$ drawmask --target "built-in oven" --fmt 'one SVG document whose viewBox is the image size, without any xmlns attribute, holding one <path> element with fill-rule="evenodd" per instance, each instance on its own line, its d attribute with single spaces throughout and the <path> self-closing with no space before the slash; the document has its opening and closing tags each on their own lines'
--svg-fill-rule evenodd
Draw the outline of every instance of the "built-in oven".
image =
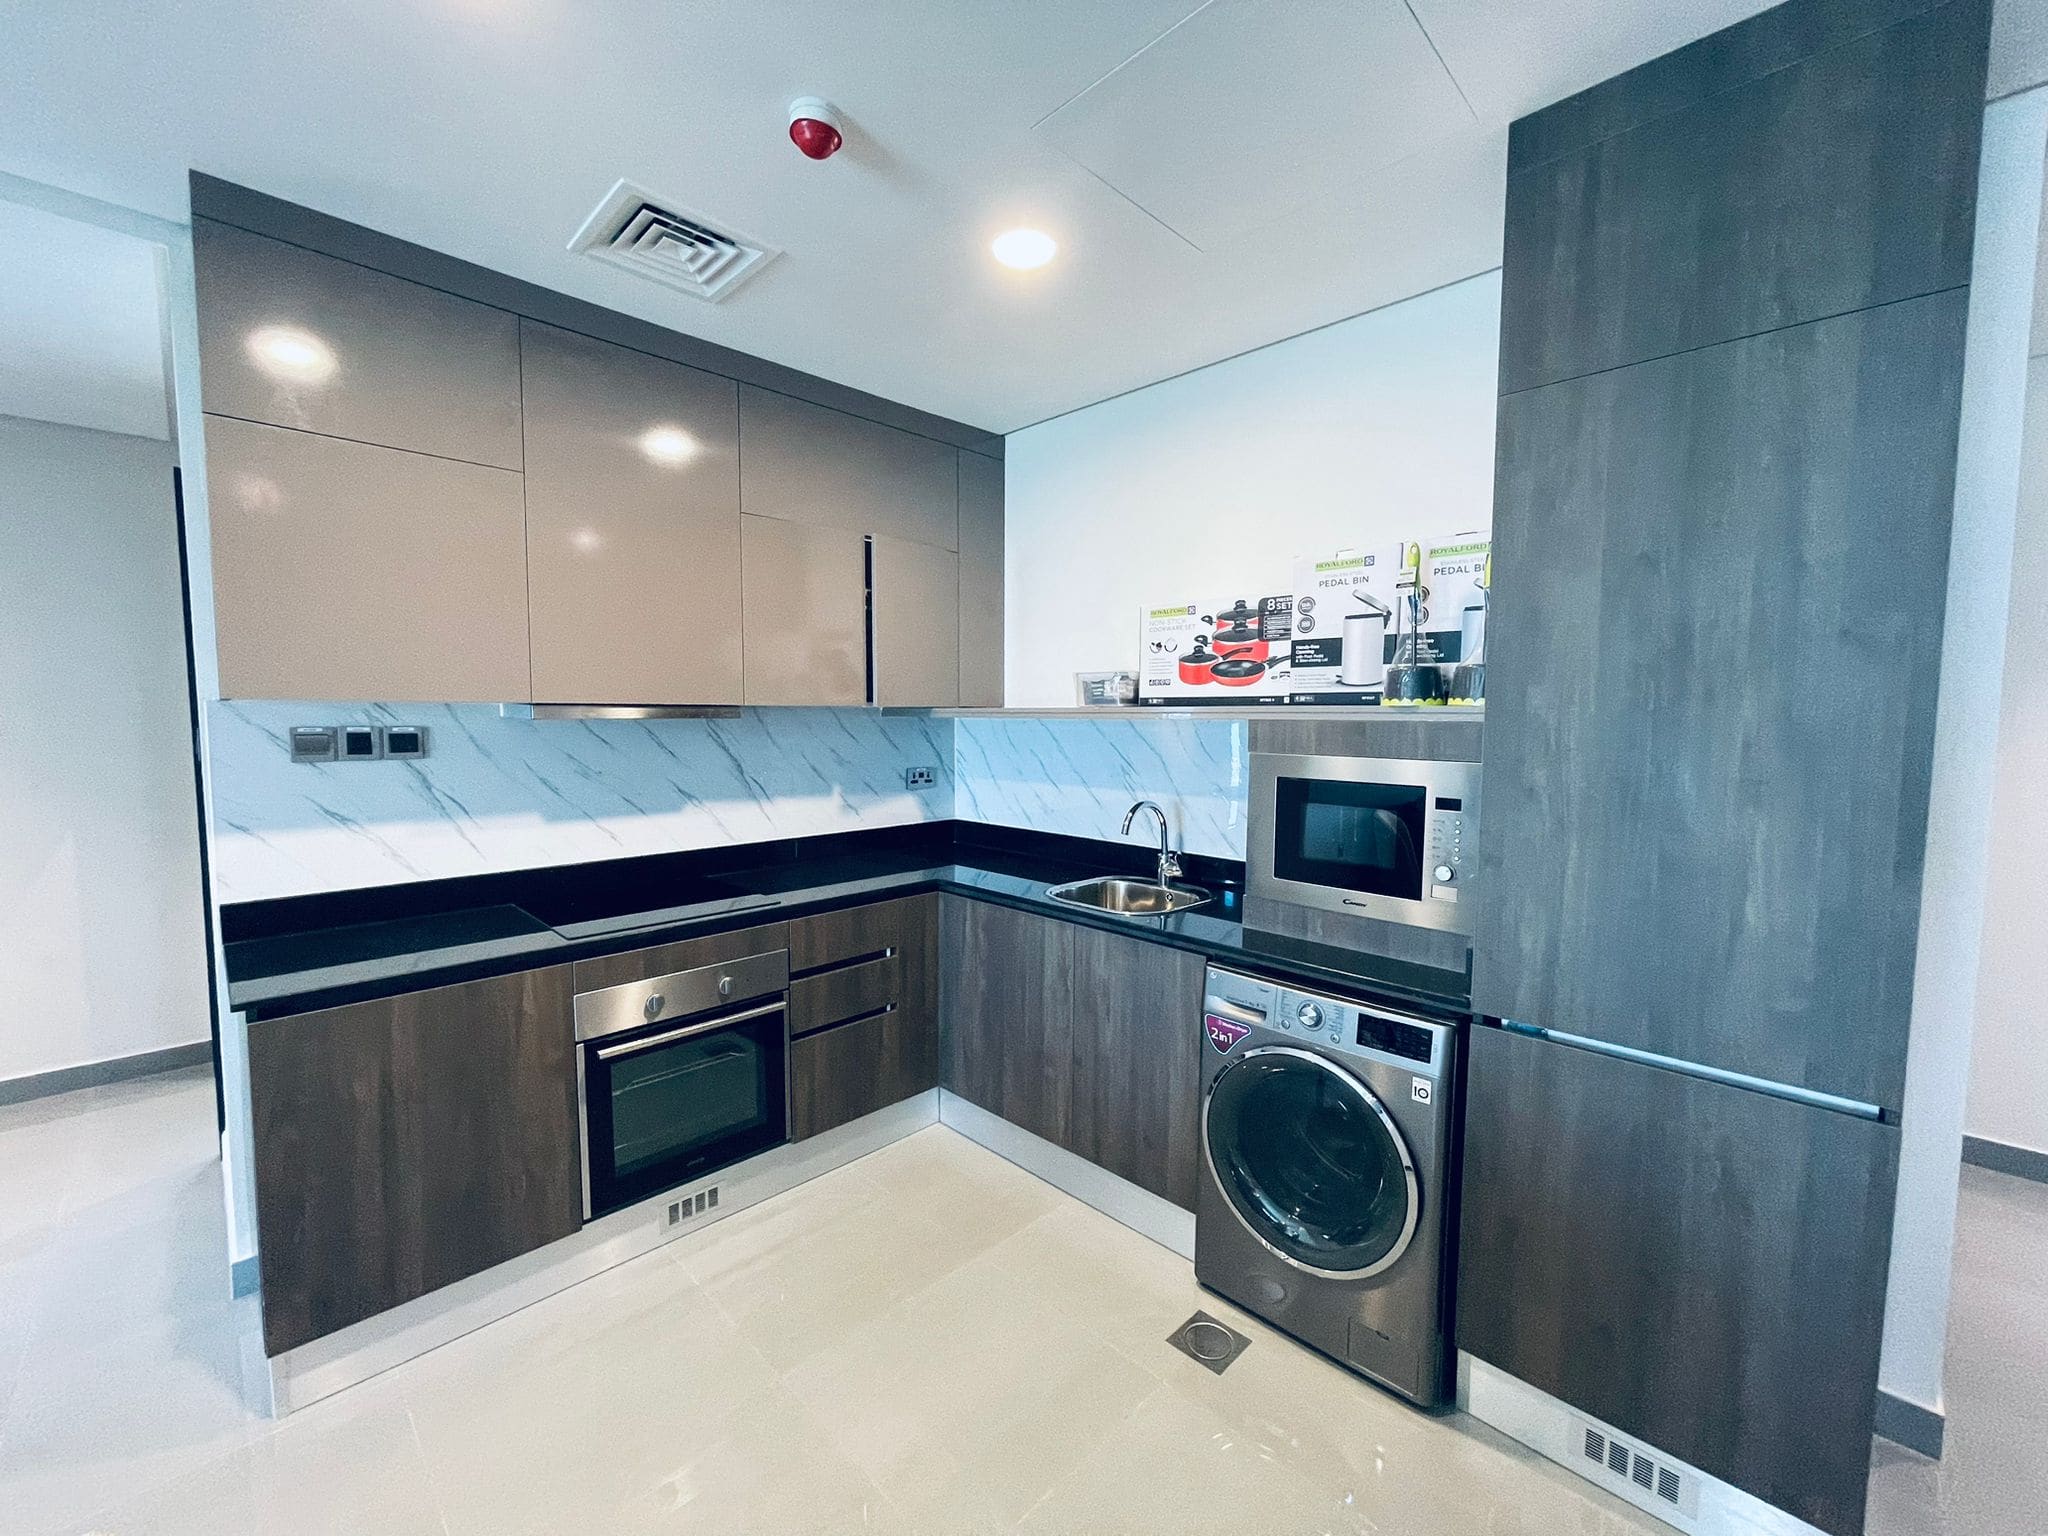
<svg viewBox="0 0 2048 1536">
<path fill-rule="evenodd" d="M 629 1205 L 783 1143 L 788 1135 L 786 998 L 789 972 L 787 950 L 781 949 L 581 994 L 574 999 L 580 1117 L 583 1131 L 584 1216 L 589 1219 Z"/>
<path fill-rule="evenodd" d="M 1250 896 L 1326 912 L 1470 934 L 1470 909 L 1460 904 L 1467 866 L 1468 830 L 1477 823 L 1479 764 L 1340 756 L 1252 753 L 1246 890 Z"/>
</svg>

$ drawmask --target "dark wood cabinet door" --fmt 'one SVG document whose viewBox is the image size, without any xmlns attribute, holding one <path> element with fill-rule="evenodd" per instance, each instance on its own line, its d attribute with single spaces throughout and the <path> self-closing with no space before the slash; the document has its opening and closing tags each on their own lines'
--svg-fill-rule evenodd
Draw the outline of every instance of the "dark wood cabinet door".
<svg viewBox="0 0 2048 1536">
<path fill-rule="evenodd" d="M 1196 1201 L 1199 1148 L 1201 1009 L 1204 963 L 1199 955 L 1091 928 L 1072 928 L 1072 1068 L 1070 1150 L 1189 1211 Z"/>
<path fill-rule="evenodd" d="M 1072 963 L 1074 927 L 1052 919 L 972 899 L 948 897 L 945 902 L 942 1084 L 953 1092 L 1063 1148 L 1072 1145 Z"/>
<path fill-rule="evenodd" d="M 1514 125 L 1507 193 L 1500 386 L 1502 394 L 1969 283 L 1986 48 L 1987 0 L 1952 0 L 1894 20 L 1871 6 L 1785 6 Z"/>
<path fill-rule="evenodd" d="M 273 1356 L 575 1232 L 580 1218 L 580 1168 L 569 966 L 559 966 L 252 1024 L 249 1043 L 265 1348 Z"/>
<path fill-rule="evenodd" d="M 1920 892 L 1954 473 L 1965 291 L 1951 291 L 1530 391 L 1501 400 L 1483 812 L 1473 890 L 1476 1010 L 1894 1108 L 1900 1104 Z"/>
<path fill-rule="evenodd" d="M 1896 1127 L 1484 1027 L 1472 1031 L 1466 1118 L 1456 1344 L 1460 1348 L 1821 1528 L 1844 1536 L 1861 1531 L 1898 1151 Z"/>
<path fill-rule="evenodd" d="M 800 1141 L 897 1103 L 935 1086 L 937 1059 L 937 1027 L 931 1014 L 899 1008 L 880 1013 L 867 1014 L 794 1040 L 791 1045 L 791 1139 Z"/>
</svg>

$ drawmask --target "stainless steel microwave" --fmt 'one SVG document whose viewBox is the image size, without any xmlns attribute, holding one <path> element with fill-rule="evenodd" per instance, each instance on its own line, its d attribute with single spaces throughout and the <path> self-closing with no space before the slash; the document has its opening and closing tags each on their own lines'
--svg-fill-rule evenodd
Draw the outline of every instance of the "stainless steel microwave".
<svg viewBox="0 0 2048 1536">
<path fill-rule="evenodd" d="M 1471 828 L 1477 823 L 1480 764 L 1336 756 L 1252 753 L 1247 894 L 1320 911 L 1471 934 L 1470 907 L 1461 905 Z"/>
</svg>

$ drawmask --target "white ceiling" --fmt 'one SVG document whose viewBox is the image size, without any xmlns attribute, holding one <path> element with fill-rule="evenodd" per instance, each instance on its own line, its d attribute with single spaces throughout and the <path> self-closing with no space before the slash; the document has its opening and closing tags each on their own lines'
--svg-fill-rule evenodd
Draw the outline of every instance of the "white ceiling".
<svg viewBox="0 0 2048 1536">
<path fill-rule="evenodd" d="M 356 0 L 344 9 L 249 0 L 96 0 L 65 6 L 0 5 L 0 168 L 174 219 L 186 216 L 186 168 L 196 167 L 660 323 L 1001 432 L 1496 265 L 1507 121 L 1762 8 L 1758 0 L 1032 0 Z M 722 305 L 704 305 L 569 253 L 566 241 L 622 175 L 782 248 L 786 254 Z M 803 160 L 784 138 L 786 103 L 804 93 L 831 98 L 852 123 L 845 152 L 822 166 Z M 1047 228 L 1063 247 L 1053 266 L 1027 275 L 998 269 L 985 252 L 992 234 L 1022 222 Z"/>
<path fill-rule="evenodd" d="M 155 438 L 168 435 L 168 408 L 163 369 L 164 345 L 156 246 L 142 240 L 0 200 L 0 404 L 0 413 Z"/>
</svg>

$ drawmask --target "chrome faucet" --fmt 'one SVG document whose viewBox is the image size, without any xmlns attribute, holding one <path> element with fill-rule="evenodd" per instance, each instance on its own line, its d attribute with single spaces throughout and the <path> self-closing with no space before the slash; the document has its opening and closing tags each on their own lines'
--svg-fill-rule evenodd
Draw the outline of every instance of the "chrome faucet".
<svg viewBox="0 0 2048 1536">
<path fill-rule="evenodd" d="M 1150 811 L 1157 821 L 1159 832 L 1158 883 L 1163 887 L 1182 874 L 1179 858 L 1170 845 L 1169 825 L 1166 815 L 1156 803 L 1143 799 L 1129 808 L 1122 825 L 1122 834 L 1128 836 L 1140 811 Z"/>
</svg>

